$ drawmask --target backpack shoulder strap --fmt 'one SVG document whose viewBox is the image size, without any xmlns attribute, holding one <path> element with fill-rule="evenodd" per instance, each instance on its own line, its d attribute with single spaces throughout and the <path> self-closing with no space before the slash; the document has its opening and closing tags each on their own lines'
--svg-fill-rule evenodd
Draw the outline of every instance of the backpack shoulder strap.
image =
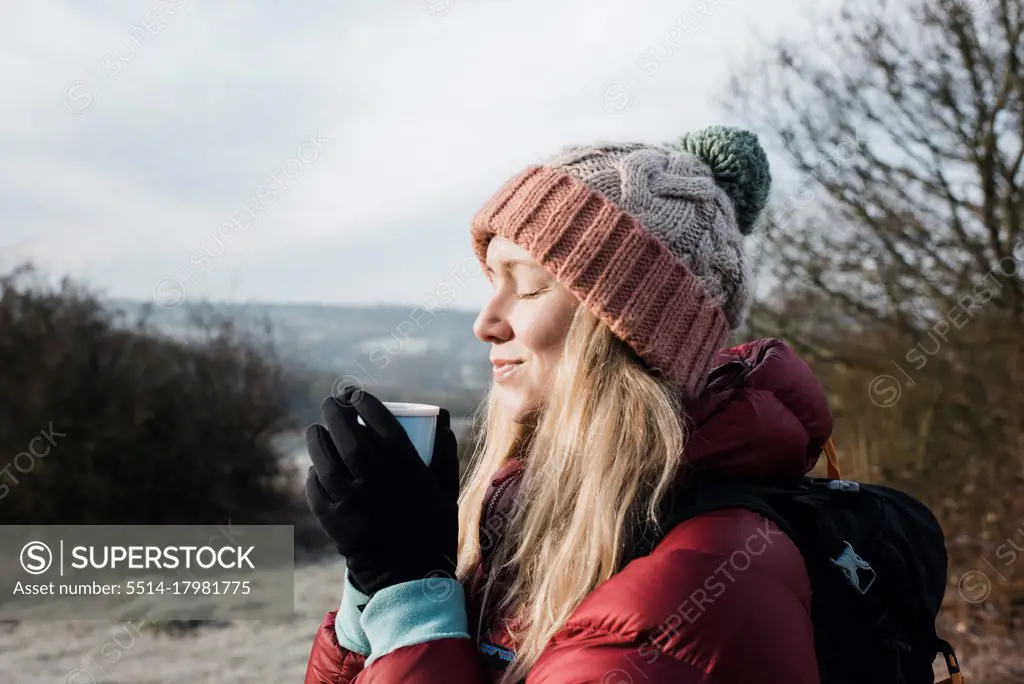
<svg viewBox="0 0 1024 684">
<path fill-rule="evenodd" d="M 795 532 L 784 516 L 772 502 L 772 498 L 782 494 L 797 494 L 801 491 L 793 487 L 759 480 L 707 474 L 694 475 L 685 486 L 679 488 L 666 498 L 662 505 L 661 523 L 657 529 L 650 527 L 642 532 L 630 559 L 646 555 L 652 552 L 655 546 L 676 526 L 705 513 L 723 509 L 738 508 L 745 509 L 759 514 L 776 524 L 785 534 L 796 541 Z"/>
</svg>

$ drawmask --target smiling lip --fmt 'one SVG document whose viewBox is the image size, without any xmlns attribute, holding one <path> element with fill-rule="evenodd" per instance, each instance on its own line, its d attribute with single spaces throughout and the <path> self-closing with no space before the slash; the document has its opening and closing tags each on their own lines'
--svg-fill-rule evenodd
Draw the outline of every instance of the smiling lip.
<svg viewBox="0 0 1024 684">
<path fill-rule="evenodd" d="M 492 360 L 493 368 L 492 374 L 496 382 L 503 382 L 511 378 L 518 370 L 522 363 L 521 361 L 501 360 Z"/>
</svg>

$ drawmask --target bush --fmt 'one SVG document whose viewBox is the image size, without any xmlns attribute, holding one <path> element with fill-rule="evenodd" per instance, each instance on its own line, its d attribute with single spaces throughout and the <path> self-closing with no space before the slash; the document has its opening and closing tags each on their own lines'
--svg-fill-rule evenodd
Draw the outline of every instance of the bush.
<svg viewBox="0 0 1024 684">
<path fill-rule="evenodd" d="M 271 438 L 292 425 L 283 389 L 287 382 L 271 348 L 237 332 L 229 321 L 203 321 L 198 338 L 181 341 L 154 333 L 145 315 L 134 321 L 105 307 L 97 297 L 65 279 L 56 287 L 42 285 L 30 266 L 0 277 L 0 524 L 252 524 L 287 523 L 297 507 L 292 484 L 283 473 Z"/>
</svg>

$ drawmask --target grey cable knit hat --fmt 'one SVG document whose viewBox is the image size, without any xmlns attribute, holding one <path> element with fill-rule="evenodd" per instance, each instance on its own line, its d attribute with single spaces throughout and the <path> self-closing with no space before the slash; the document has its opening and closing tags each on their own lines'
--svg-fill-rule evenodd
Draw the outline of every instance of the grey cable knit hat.
<svg viewBox="0 0 1024 684">
<path fill-rule="evenodd" d="M 742 129 L 714 125 L 660 146 L 642 143 L 606 143 L 566 148 L 542 165 L 532 166 L 512 179 L 479 211 L 472 225 L 477 256 L 485 263 L 488 239 L 499 234 L 526 248 L 533 258 L 573 291 L 652 367 L 674 378 L 687 397 L 698 392 L 717 349 L 745 318 L 751 296 L 751 281 L 743 250 L 743 236 L 750 233 L 770 194 L 771 178 L 767 158 L 755 135 Z"/>
<path fill-rule="evenodd" d="M 613 143 L 568 147 L 544 165 L 565 171 L 639 220 L 642 225 L 684 262 L 726 313 L 731 329 L 743 324 L 750 300 L 750 278 L 743 247 L 743 237 L 750 232 L 767 200 L 771 181 L 767 158 L 753 133 L 717 126 L 684 136 L 675 144 L 656 146 L 639 143 Z"/>
</svg>

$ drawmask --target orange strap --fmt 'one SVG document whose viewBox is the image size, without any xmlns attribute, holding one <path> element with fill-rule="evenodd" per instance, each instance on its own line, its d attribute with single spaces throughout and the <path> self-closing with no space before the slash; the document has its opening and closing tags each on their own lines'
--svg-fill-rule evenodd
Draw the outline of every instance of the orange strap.
<svg viewBox="0 0 1024 684">
<path fill-rule="evenodd" d="M 953 651 L 942 653 L 950 676 L 938 684 L 967 684 L 967 680 L 960 669 L 959 660 Z"/>
<path fill-rule="evenodd" d="M 832 439 L 829 437 L 824 445 L 823 449 L 827 459 L 828 477 L 831 480 L 836 480 L 841 479 L 838 459 Z"/>
</svg>

